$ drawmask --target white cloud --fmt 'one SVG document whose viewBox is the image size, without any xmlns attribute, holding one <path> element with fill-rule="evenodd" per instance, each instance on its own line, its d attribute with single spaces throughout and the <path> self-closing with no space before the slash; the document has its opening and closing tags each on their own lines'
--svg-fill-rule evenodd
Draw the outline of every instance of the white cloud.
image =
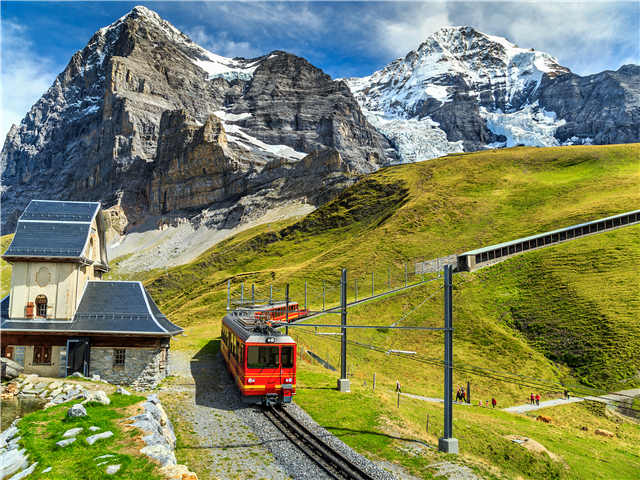
<svg viewBox="0 0 640 480">
<path fill-rule="evenodd" d="M 52 84 L 56 76 L 52 62 L 45 58 L 38 56 L 32 49 L 32 44 L 26 40 L 26 34 L 24 26 L 9 20 L 2 20 L 2 53 L 1 51 L 2 73 L 1 113 L 2 111 L 1 125 L 2 145 L 13 123 L 19 124 L 31 107 L 44 93 Z"/>
<path fill-rule="evenodd" d="M 202 47 L 218 55 L 234 58 L 236 57 L 253 58 L 264 54 L 265 53 L 256 48 L 246 41 L 236 41 L 229 39 L 228 32 L 222 32 L 216 35 L 210 35 L 202 25 L 189 28 L 185 33 L 189 36 L 189 38 Z"/>
</svg>

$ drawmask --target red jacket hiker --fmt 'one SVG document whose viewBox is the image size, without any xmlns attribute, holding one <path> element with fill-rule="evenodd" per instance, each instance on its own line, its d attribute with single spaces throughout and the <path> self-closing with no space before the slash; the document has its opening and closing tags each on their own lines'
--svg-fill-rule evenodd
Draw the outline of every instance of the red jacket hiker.
<svg viewBox="0 0 640 480">
<path fill-rule="evenodd" d="M 497 404 L 497 402 L 495 398 L 492 398 L 492 404 L 494 409 Z"/>
</svg>

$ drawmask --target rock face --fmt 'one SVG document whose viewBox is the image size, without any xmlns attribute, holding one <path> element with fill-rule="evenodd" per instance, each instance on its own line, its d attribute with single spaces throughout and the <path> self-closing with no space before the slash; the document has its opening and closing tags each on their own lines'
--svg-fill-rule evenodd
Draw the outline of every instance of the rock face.
<svg viewBox="0 0 640 480">
<path fill-rule="evenodd" d="M 12 230 L 21 211 L 32 198 L 102 201 L 105 208 L 117 206 L 118 225 L 135 225 L 151 213 L 191 209 L 190 216 L 222 199 L 226 191 L 237 192 L 236 200 L 246 193 L 242 177 L 248 172 L 255 173 L 274 163 L 298 161 L 312 152 L 333 149 L 342 159 L 348 172 L 368 173 L 388 161 L 390 143 L 369 124 L 348 88 L 300 58 L 279 51 L 252 60 L 223 58 L 204 50 L 155 13 L 138 6 L 115 23 L 96 32 L 85 48 L 74 55 L 66 68 L 18 126 L 13 126 L 4 144 L 2 155 L 2 222 L 5 230 Z M 175 191 L 196 195 L 183 202 L 163 195 Z M 322 198 L 317 188 L 315 198 Z"/>
<path fill-rule="evenodd" d="M 7 358 L 3 357 L 1 359 L 1 376 L 2 380 L 11 380 L 18 377 L 23 371 L 24 367 L 17 363 Z"/>
<path fill-rule="evenodd" d="M 418 48 L 368 77 L 346 79 L 371 123 L 393 142 L 402 160 L 406 162 L 424 160 L 455 151 L 470 151 L 514 145 L 549 146 L 564 144 L 601 144 L 639 142 L 640 89 L 637 82 L 639 66 L 626 65 L 618 71 L 583 77 L 573 74 L 548 54 L 518 47 L 503 38 L 482 33 L 470 27 L 444 27 L 431 36 Z"/>
</svg>

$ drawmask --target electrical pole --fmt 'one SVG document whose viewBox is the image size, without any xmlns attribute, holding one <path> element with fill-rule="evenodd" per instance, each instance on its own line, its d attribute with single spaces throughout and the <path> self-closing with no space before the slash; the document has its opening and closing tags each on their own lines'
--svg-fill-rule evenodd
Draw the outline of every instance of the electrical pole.
<svg viewBox="0 0 640 480">
<path fill-rule="evenodd" d="M 447 453 L 458 454 L 458 440 L 452 437 L 452 391 L 453 387 L 452 382 L 452 371 L 453 367 L 452 356 L 452 286 L 452 265 L 444 265 L 444 309 L 445 331 L 445 345 L 444 400 L 444 436 L 439 439 L 439 451 Z"/>
<path fill-rule="evenodd" d="M 227 302 L 227 311 L 231 310 L 230 309 L 230 278 L 228 281 L 228 285 Z"/>
<path fill-rule="evenodd" d="M 307 282 L 305 282 L 305 310 L 307 310 Z"/>
<path fill-rule="evenodd" d="M 346 358 L 347 352 L 347 328 L 341 328 L 342 335 L 341 340 L 341 377 L 337 382 L 337 389 L 341 392 L 350 392 L 350 382 L 347 376 L 347 362 Z M 347 323 L 347 270 L 342 268 L 341 289 L 341 325 L 344 327 Z"/>
<path fill-rule="evenodd" d="M 285 299 L 286 305 L 285 309 L 286 315 L 285 321 L 287 325 L 285 327 L 285 334 L 288 335 L 288 331 L 289 313 L 289 285 L 287 282 L 286 287 L 286 291 L 285 295 L 286 295 Z"/>
</svg>

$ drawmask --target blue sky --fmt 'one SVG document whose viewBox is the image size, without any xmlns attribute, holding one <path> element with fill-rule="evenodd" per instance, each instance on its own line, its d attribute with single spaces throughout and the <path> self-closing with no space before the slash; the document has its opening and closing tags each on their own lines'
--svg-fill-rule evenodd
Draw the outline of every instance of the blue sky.
<svg viewBox="0 0 640 480">
<path fill-rule="evenodd" d="M 3 140 L 12 123 L 18 123 L 64 68 L 74 53 L 84 47 L 95 31 L 114 22 L 137 5 L 143 5 L 155 11 L 202 46 L 219 55 L 253 57 L 277 50 L 284 50 L 303 57 L 335 78 L 368 75 L 419 46 L 431 34 L 443 26 L 469 25 L 485 33 L 502 36 L 521 47 L 547 52 L 557 57 L 560 63 L 581 76 L 608 69 L 615 70 L 625 63 L 640 63 L 640 1 L 503 2 L 169 2 L 1 2 L 0 4 L 2 27 L 0 58 L 2 69 L 2 136 Z"/>
</svg>

